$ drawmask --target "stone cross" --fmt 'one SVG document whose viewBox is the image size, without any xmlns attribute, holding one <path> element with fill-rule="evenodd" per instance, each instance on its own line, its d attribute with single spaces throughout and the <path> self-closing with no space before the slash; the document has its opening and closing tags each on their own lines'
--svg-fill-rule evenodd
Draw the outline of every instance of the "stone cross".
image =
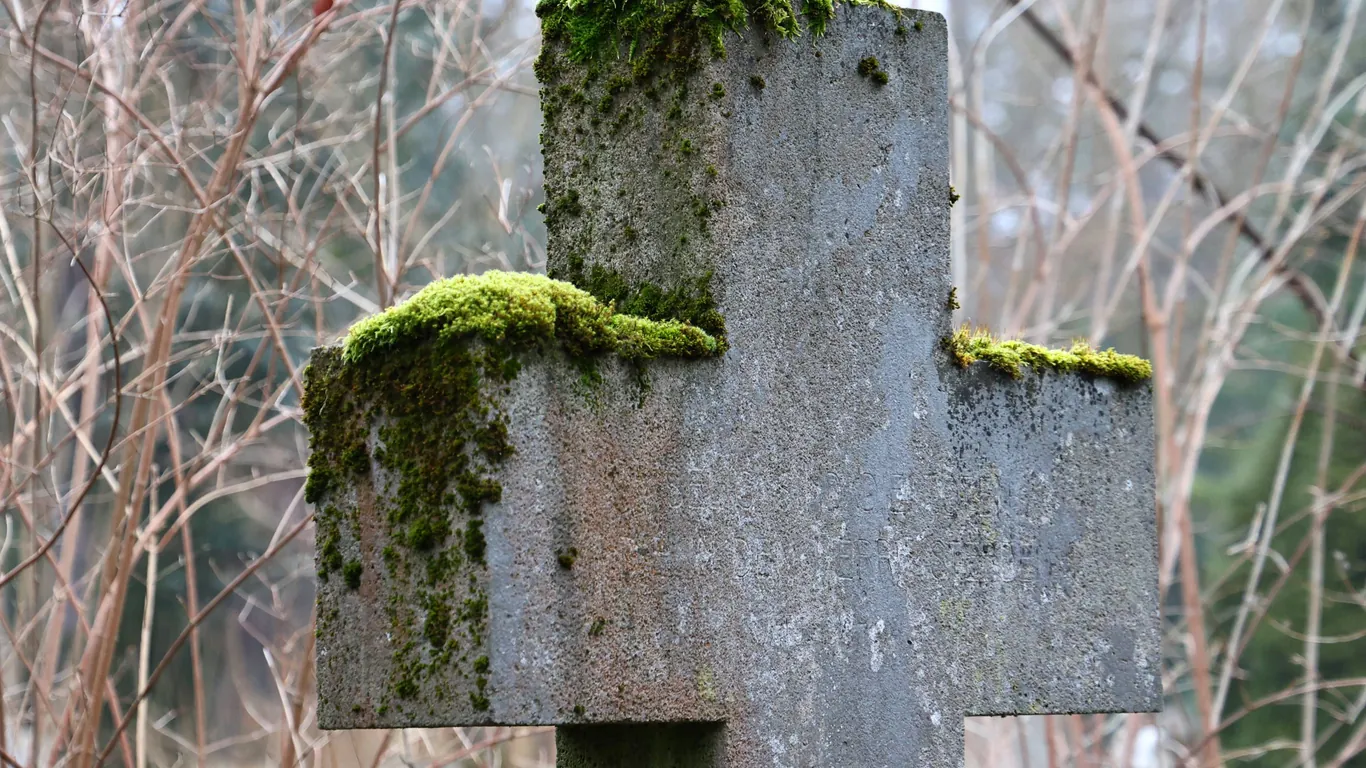
<svg viewBox="0 0 1366 768">
<path fill-rule="evenodd" d="M 632 72 L 632 58 L 575 59 L 570 42 L 549 34 L 541 64 L 550 271 L 586 283 L 659 286 L 659 293 L 705 283 L 724 321 L 729 350 L 716 358 L 635 363 L 608 356 L 589 366 L 553 346 L 509 360 L 475 356 L 484 371 L 514 365 L 487 383 L 494 405 L 464 416 L 483 453 L 452 451 L 416 410 L 448 402 L 404 378 L 432 375 L 400 363 L 382 375 L 402 394 L 373 419 L 325 425 L 367 413 L 369 384 L 342 396 L 329 389 L 343 369 L 337 348 L 315 351 L 307 389 L 317 458 L 309 494 L 318 511 L 318 718 L 323 729 L 500 724 L 556 724 L 559 766 L 961 766 L 965 715 L 1155 711 L 1161 706 L 1151 388 L 1078 373 L 1027 370 L 1016 379 L 982 363 L 960 368 L 942 344 L 951 333 L 946 28 L 942 16 L 838 5 L 823 34 L 790 39 L 758 26 L 725 37 L 725 57 L 703 55 L 680 75 Z M 427 464 L 394 458 L 404 445 L 444 456 Z M 466 468 L 486 459 L 496 483 L 479 480 Z M 458 367 L 424 380 L 460 387 Z M 420 440 L 393 426 L 414 417 Z"/>
</svg>

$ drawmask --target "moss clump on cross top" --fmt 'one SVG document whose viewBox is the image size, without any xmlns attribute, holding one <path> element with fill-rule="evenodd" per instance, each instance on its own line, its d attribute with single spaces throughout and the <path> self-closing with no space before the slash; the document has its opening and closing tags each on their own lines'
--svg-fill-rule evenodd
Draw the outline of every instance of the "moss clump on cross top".
<svg viewBox="0 0 1366 768">
<path fill-rule="evenodd" d="M 802 19 L 813 35 L 823 35 L 839 4 L 881 7 L 900 15 L 902 10 L 884 0 L 696 0 L 541 0 L 537 7 L 545 38 L 565 40 L 570 58 L 579 64 L 602 58 L 629 57 L 637 77 L 644 78 L 654 73 L 659 65 L 669 63 L 689 68 L 697 63 L 704 42 L 713 56 L 725 56 L 725 34 L 740 32 L 753 26 L 783 38 L 796 38 L 802 34 Z"/>
<path fill-rule="evenodd" d="M 1117 353 L 1112 349 L 1096 350 L 1080 340 L 1067 349 L 1053 349 L 1017 340 L 1000 340 L 988 332 L 963 327 L 946 340 L 945 346 L 960 366 L 967 367 L 978 360 L 1019 379 L 1026 367 L 1037 371 L 1076 372 L 1133 383 L 1151 379 L 1153 371 L 1151 362 L 1135 356 Z"/>
<path fill-rule="evenodd" d="M 658 357 L 706 357 L 724 352 L 723 341 L 690 324 L 674 320 L 651 319 L 616 313 L 614 306 L 569 283 L 534 274 L 491 272 L 478 276 L 459 276 L 434 282 L 406 302 L 356 323 L 345 338 L 342 355 L 349 362 L 361 361 L 396 345 L 465 336 L 496 344 L 557 341 L 575 356 L 612 353 L 629 360 L 643 360 Z"/>
</svg>

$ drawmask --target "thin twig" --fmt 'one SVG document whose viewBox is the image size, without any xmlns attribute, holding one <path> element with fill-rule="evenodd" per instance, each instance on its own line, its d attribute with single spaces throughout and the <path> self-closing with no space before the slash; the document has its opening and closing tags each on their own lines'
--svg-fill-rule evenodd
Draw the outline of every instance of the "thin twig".
<svg viewBox="0 0 1366 768">
<path fill-rule="evenodd" d="M 393 44 L 398 32 L 397 22 L 402 0 L 393 0 L 387 35 L 381 62 L 377 89 L 373 130 L 372 164 L 374 213 L 373 218 L 373 239 L 375 278 L 379 306 L 386 309 L 391 303 L 391 280 L 396 281 L 400 275 L 388 276 L 384 257 L 382 228 L 383 212 L 381 181 L 383 176 L 380 159 L 383 116 L 383 101 L 388 80 Z M 389 179 L 390 184 L 397 184 L 397 179 Z"/>
</svg>

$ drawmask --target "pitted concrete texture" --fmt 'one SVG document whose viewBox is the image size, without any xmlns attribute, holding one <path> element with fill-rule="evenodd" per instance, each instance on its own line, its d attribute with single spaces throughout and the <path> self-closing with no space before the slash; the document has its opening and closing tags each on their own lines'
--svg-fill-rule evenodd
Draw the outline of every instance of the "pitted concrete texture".
<svg viewBox="0 0 1366 768">
<path fill-rule="evenodd" d="M 562 766 L 861 766 L 961 766 L 964 715 L 1154 711 L 1161 706 L 1151 389 L 1070 375 L 1028 373 L 1018 382 L 980 365 L 960 370 L 940 348 L 950 326 L 946 29 L 942 18 L 922 13 L 923 30 L 897 35 L 895 18 L 881 9 L 841 7 L 825 38 L 765 44 L 759 33 L 730 41 L 727 59 L 707 63 L 685 112 L 696 168 L 685 189 L 722 200 L 680 259 L 676 224 L 652 191 L 678 188 L 653 149 L 678 140 L 667 123 L 648 114 L 611 136 L 580 137 L 571 118 L 547 122 L 546 175 L 550 188 L 578 190 L 584 211 L 551 226 L 551 267 L 571 254 L 664 284 L 694 268 L 710 268 L 732 347 L 720 360 L 652 362 L 646 397 L 632 366 L 604 360 L 601 383 L 585 395 L 581 371 L 556 352 L 530 358 L 502 402 L 516 454 L 499 469 L 503 500 L 486 508 L 488 711 L 476 711 L 464 695 L 442 700 L 430 692 L 462 681 L 426 680 L 416 702 L 377 714 L 392 653 L 384 632 L 384 583 L 349 592 L 336 579 L 320 586 L 319 611 L 343 616 L 319 635 L 319 720 L 327 728 L 505 723 L 558 725 Z M 858 75 L 858 61 L 874 54 L 890 77 L 884 87 Z M 380 572 L 383 541 L 366 534 L 366 573 Z M 612 234 L 627 223 L 639 234 L 628 247 Z M 568 570 L 556 558 L 571 546 L 579 555 Z M 706 99 L 712 82 L 725 84 L 725 99 Z M 384 488 L 353 490 L 364 504 Z"/>
</svg>

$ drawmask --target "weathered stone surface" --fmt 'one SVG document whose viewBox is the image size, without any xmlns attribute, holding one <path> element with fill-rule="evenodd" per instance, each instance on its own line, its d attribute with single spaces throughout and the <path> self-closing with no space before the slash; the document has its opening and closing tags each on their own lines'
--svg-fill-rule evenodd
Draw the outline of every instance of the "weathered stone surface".
<svg viewBox="0 0 1366 768">
<path fill-rule="evenodd" d="M 940 348 L 949 328 L 946 31 L 941 17 L 922 14 L 923 30 L 901 35 L 885 10 L 841 7 L 825 38 L 765 44 L 758 33 L 730 42 L 727 59 L 706 63 L 676 124 L 650 106 L 617 129 L 577 134 L 587 116 L 560 116 L 546 125 L 546 176 L 552 197 L 575 193 L 583 212 L 563 214 L 551 228 L 551 268 L 579 259 L 666 284 L 710 268 L 732 347 L 722 359 L 651 362 L 646 393 L 633 365 L 602 360 L 596 385 L 559 351 L 529 357 L 501 403 L 516 453 L 498 468 L 503 498 L 483 511 L 487 563 L 462 596 L 487 595 L 486 625 L 470 635 L 463 662 L 426 670 L 416 693 L 395 694 L 390 606 L 407 598 L 384 573 L 384 473 L 332 495 L 359 510 L 359 523 L 339 531 L 345 557 L 365 563 L 358 591 L 333 578 L 319 586 L 319 720 L 327 728 L 509 723 L 561 725 L 560 761 L 565 766 L 959 766 L 965 714 L 1155 711 L 1161 704 L 1150 388 L 1052 373 L 1014 380 L 980 365 L 960 370 Z M 881 87 L 856 72 L 861 59 L 876 55 L 890 82 Z M 696 197 L 711 210 L 702 223 L 677 218 Z M 645 94 L 618 95 L 618 110 L 645 104 Z M 485 655 L 488 673 L 470 672 L 471 660 Z M 690 151 L 676 152 L 683 124 Z"/>
</svg>

